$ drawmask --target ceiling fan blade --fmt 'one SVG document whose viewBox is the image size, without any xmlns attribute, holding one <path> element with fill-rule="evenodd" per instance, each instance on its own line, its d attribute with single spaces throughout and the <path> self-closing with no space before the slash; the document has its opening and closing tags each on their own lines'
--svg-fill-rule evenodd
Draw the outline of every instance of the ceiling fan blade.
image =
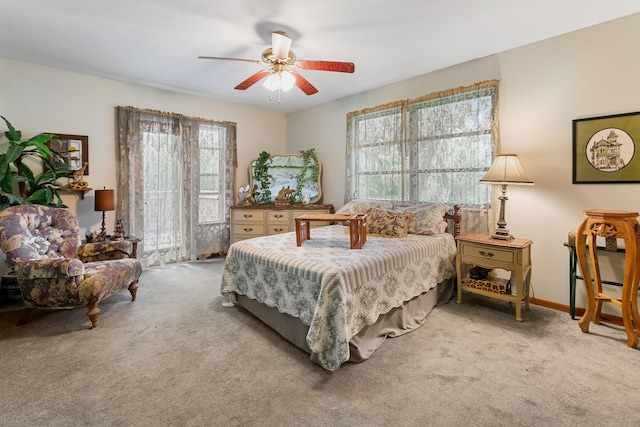
<svg viewBox="0 0 640 427">
<path fill-rule="evenodd" d="M 299 60 L 294 63 L 295 67 L 305 70 L 316 70 L 337 72 L 352 73 L 355 71 L 355 64 L 351 62 L 324 61 L 316 60 Z"/>
<path fill-rule="evenodd" d="M 220 57 L 204 56 L 198 56 L 198 59 L 206 59 L 219 60 L 223 60 L 238 61 L 243 62 L 258 63 L 258 64 L 262 63 L 261 61 L 257 60 L 246 59 L 236 58 Z"/>
<path fill-rule="evenodd" d="M 282 60 L 286 60 L 289 54 L 290 46 L 291 48 L 292 39 L 282 31 L 272 32 L 272 54 L 277 58 Z"/>
<path fill-rule="evenodd" d="M 245 90 L 253 85 L 269 74 L 270 74 L 271 70 L 261 70 L 251 76 L 236 86 L 234 89 L 239 90 Z"/>
<path fill-rule="evenodd" d="M 307 80 L 300 74 L 292 70 L 288 70 L 289 73 L 294 76 L 296 82 L 296 86 L 300 88 L 306 95 L 313 95 L 319 91 Z"/>
</svg>

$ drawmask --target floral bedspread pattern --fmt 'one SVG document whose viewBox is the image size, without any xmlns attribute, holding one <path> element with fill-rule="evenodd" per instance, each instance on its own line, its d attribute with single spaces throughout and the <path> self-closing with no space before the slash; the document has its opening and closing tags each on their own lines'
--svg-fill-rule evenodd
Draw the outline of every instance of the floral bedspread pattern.
<svg viewBox="0 0 640 427">
<path fill-rule="evenodd" d="M 225 305 L 234 305 L 236 294 L 242 294 L 299 319 L 308 327 L 307 344 L 312 351 L 318 354 L 319 363 L 327 370 L 337 370 L 349 357 L 349 340 L 363 328 L 375 322 L 379 316 L 434 287 L 440 282 L 455 276 L 456 245 L 453 236 L 447 233 L 431 236 L 409 235 L 404 238 L 367 237 L 367 242 L 362 249 L 351 250 L 348 236 L 340 225 L 312 229 L 310 239 L 300 247 L 296 246 L 295 232 L 252 239 L 232 244 L 227 255 L 220 291 L 225 297 Z"/>
</svg>

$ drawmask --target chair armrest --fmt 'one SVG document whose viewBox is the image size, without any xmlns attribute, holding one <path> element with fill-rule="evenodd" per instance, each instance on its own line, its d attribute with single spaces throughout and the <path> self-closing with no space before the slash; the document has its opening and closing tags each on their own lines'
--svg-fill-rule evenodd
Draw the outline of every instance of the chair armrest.
<svg viewBox="0 0 640 427">
<path fill-rule="evenodd" d="M 49 279 L 49 278 L 72 277 L 84 275 L 84 265 L 79 259 L 73 258 L 54 258 L 52 259 L 28 260 L 17 262 L 14 267 L 19 281 L 25 281 L 44 278 Z"/>
<path fill-rule="evenodd" d="M 84 262 L 93 262 L 103 260 L 130 258 L 131 254 L 133 251 L 133 244 L 129 241 L 121 240 L 119 241 L 109 241 L 83 244 L 78 250 L 78 257 Z"/>
</svg>

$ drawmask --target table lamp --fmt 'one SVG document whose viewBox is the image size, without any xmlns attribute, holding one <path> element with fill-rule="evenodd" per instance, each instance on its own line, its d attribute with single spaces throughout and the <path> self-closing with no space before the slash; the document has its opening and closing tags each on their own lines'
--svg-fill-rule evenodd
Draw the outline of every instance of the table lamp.
<svg viewBox="0 0 640 427">
<path fill-rule="evenodd" d="M 498 154 L 495 158 L 489 170 L 480 180 L 481 183 L 492 184 L 501 184 L 500 209 L 499 218 L 495 232 L 490 238 L 511 241 L 513 238 L 506 227 L 505 214 L 505 203 L 508 199 L 506 195 L 506 189 L 508 184 L 517 185 L 533 185 L 533 183 L 526 175 L 522 167 L 516 154 Z"/>
<path fill-rule="evenodd" d="M 114 189 L 104 189 L 95 191 L 95 198 L 94 211 L 102 211 L 102 223 L 100 237 L 102 239 L 106 238 L 105 223 L 105 212 L 115 210 L 115 198 Z"/>
</svg>

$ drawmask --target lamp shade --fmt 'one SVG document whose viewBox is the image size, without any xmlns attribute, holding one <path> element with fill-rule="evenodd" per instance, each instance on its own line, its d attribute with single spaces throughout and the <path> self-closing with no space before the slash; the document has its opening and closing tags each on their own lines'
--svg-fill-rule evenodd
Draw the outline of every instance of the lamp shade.
<svg viewBox="0 0 640 427">
<path fill-rule="evenodd" d="M 115 195 L 113 189 L 104 189 L 100 190 L 95 190 L 95 198 L 94 211 L 111 211 L 115 210 Z"/>
<path fill-rule="evenodd" d="M 481 183 L 496 184 L 524 185 L 533 185 L 533 183 L 527 176 L 522 167 L 516 154 L 498 154 L 495 158 L 490 168 L 484 176 L 480 180 Z"/>
</svg>

